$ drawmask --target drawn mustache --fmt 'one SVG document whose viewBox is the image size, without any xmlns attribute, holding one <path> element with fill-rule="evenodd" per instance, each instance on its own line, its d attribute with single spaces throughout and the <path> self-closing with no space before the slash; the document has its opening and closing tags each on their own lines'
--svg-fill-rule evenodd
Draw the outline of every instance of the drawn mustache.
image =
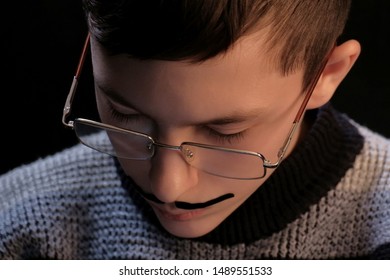
<svg viewBox="0 0 390 280">
<path fill-rule="evenodd" d="M 218 197 L 205 202 L 199 203 L 193 203 L 178 201 L 174 202 L 176 207 L 180 209 L 191 210 L 205 208 L 223 201 L 234 197 L 234 193 L 228 193 Z M 160 204 L 166 204 L 160 200 L 154 195 L 153 194 L 144 192 L 139 186 L 135 186 L 135 189 L 146 199 L 153 202 Z"/>
</svg>

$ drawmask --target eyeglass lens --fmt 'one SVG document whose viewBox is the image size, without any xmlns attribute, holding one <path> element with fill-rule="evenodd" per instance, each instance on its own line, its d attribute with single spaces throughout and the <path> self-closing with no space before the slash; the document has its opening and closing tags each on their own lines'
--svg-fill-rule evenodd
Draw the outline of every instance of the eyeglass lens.
<svg viewBox="0 0 390 280">
<path fill-rule="evenodd" d="M 264 177 L 265 171 L 263 159 L 259 156 L 253 154 L 233 151 L 218 147 L 184 143 L 178 149 L 187 163 L 192 166 L 207 173 L 227 178 L 238 179 L 256 179 Z M 75 120 L 74 127 L 76 134 L 81 142 L 85 145 L 100 152 L 108 154 L 119 158 L 135 160 L 146 160 L 152 158 L 156 150 L 156 146 L 151 138 L 145 135 L 121 131 L 113 128 L 101 127 L 99 123 L 93 124 L 79 120 Z"/>
</svg>

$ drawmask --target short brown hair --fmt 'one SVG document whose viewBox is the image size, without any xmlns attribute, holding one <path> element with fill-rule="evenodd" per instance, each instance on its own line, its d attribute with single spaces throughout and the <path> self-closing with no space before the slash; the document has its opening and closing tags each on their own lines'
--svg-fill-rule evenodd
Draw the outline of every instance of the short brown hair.
<svg viewBox="0 0 390 280">
<path fill-rule="evenodd" d="M 351 0 L 108 0 L 83 0 L 83 5 L 91 34 L 112 54 L 125 53 L 133 57 L 142 59 L 179 60 L 203 61 L 226 51 L 242 36 L 266 25 L 270 27 L 269 47 L 276 59 L 276 65 L 281 72 L 286 75 L 301 67 L 305 70 L 303 85 L 304 89 L 309 85 L 324 58 L 343 31 L 348 16 Z"/>
</svg>

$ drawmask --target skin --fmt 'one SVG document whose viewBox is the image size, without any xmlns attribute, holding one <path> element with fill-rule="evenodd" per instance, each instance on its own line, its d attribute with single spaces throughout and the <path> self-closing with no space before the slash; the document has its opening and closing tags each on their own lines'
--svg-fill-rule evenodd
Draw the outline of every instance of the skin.
<svg viewBox="0 0 390 280">
<path fill-rule="evenodd" d="M 301 90 L 303 71 L 299 70 L 289 76 L 283 76 L 273 67 L 266 53 L 262 52 L 264 34 L 258 32 L 242 38 L 227 53 L 200 63 L 149 60 L 143 61 L 129 58 L 123 54 L 112 56 L 107 55 L 102 47 L 92 38 L 91 45 L 98 109 L 103 122 L 149 134 L 159 142 L 171 145 L 179 145 L 183 142 L 188 141 L 259 152 L 272 162 L 277 161 L 277 153 L 289 131 L 303 98 Z M 189 238 L 202 236 L 215 228 L 261 186 L 274 171 L 268 168 L 266 177 L 256 180 L 238 180 L 222 178 L 204 173 L 187 164 L 179 152 L 165 149 L 158 149 L 155 157 L 148 161 L 119 160 L 125 173 L 132 178 L 144 193 L 154 196 L 164 204 L 148 200 L 160 222 L 167 231 L 176 236 Z M 352 66 L 360 51 L 359 44 L 355 41 L 350 41 L 335 49 L 308 105 L 310 109 L 319 107 L 328 101 L 341 81 Z M 175 202 L 203 203 L 227 194 L 235 196 L 204 208 L 187 210 L 176 207 Z M 308 128 L 304 122 L 294 137 L 287 154 L 288 155 Z M 237 134 L 228 140 L 214 135 L 219 134 L 230 135 Z M 112 116 L 112 110 L 120 114 L 121 120 Z"/>
</svg>

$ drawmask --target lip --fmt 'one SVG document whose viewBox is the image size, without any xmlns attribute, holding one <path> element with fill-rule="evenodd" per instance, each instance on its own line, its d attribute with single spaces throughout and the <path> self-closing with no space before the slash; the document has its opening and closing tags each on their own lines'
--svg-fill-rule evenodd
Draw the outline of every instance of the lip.
<svg viewBox="0 0 390 280">
<path fill-rule="evenodd" d="M 204 209 L 200 209 L 189 211 L 169 211 L 156 206 L 152 207 L 157 211 L 159 215 L 166 219 L 176 221 L 187 221 L 193 219 L 202 215 L 205 210 Z"/>
</svg>

